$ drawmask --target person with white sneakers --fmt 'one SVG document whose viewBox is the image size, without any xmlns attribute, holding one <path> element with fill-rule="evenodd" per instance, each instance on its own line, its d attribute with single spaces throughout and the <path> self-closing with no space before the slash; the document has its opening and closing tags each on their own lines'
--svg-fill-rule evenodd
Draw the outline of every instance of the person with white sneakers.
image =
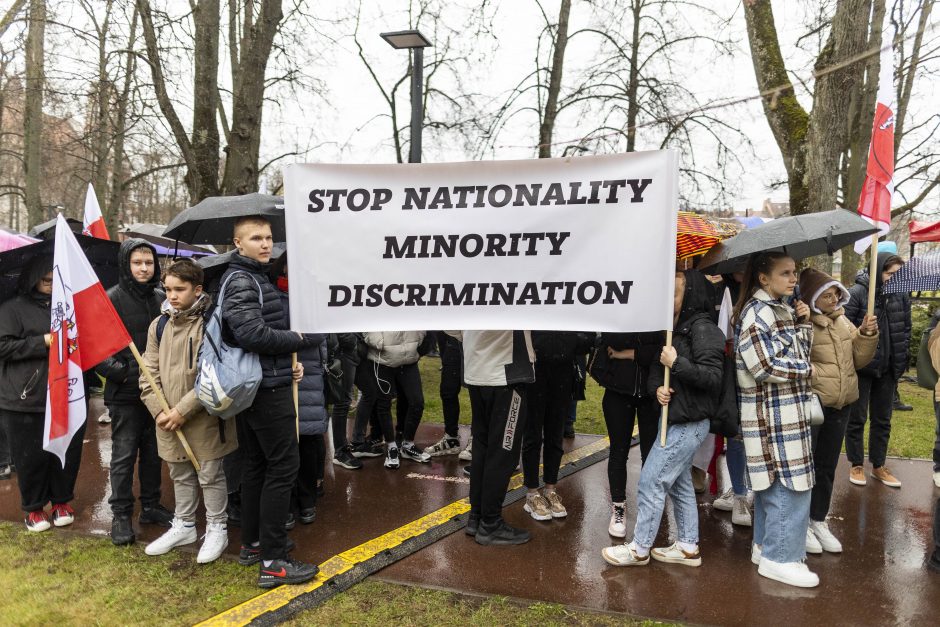
<svg viewBox="0 0 940 627">
<path fill-rule="evenodd" d="M 217 559 L 228 545 L 227 524 L 228 491 L 223 466 L 223 457 L 238 447 L 235 421 L 210 416 L 195 396 L 194 383 L 199 366 L 198 355 L 203 336 L 205 314 L 211 306 L 211 298 L 202 291 L 203 270 L 189 259 L 171 264 L 162 277 L 167 298 L 162 307 L 163 314 L 150 325 L 144 361 L 172 409 L 166 413 L 143 372 L 140 377 L 141 399 L 157 422 L 158 455 L 168 464 L 176 498 L 175 513 L 171 528 L 145 548 L 146 555 L 162 555 L 175 547 L 197 542 L 196 513 L 201 487 L 206 510 L 207 528 L 204 542 L 198 553 L 197 563 L 208 563 Z M 198 472 L 176 436 L 177 429 L 185 435 L 200 465 Z"/>
<path fill-rule="evenodd" d="M 725 338 L 708 314 L 707 281 L 699 271 L 691 270 L 676 275 L 673 346 L 662 347 L 659 366 L 655 365 L 650 369 L 648 389 L 655 394 L 660 405 L 669 407 L 665 444 L 657 437 L 641 471 L 637 496 L 637 517 L 632 542 L 602 549 L 603 559 L 614 566 L 645 566 L 652 559 L 661 562 L 697 567 L 702 563 L 699 547 L 698 507 L 691 476 L 693 457 L 710 431 L 710 419 L 716 414 L 723 376 Z M 677 528 L 677 541 L 665 548 L 652 548 L 662 519 L 667 493 L 672 501 Z M 664 384 L 664 367 L 671 368 L 672 376 L 668 389 Z"/>
<path fill-rule="evenodd" d="M 811 427 L 816 481 L 812 491 L 809 526 L 806 537 L 806 551 L 813 554 L 842 552 L 842 545 L 832 532 L 827 522 L 836 470 L 852 405 L 859 397 L 857 370 L 866 367 L 873 357 L 879 341 L 877 319 L 873 316 L 866 316 L 860 329 L 852 324 L 844 314 L 844 306 L 849 302 L 849 294 L 844 286 L 827 274 L 812 268 L 806 268 L 799 277 L 800 293 L 805 296 L 812 312 L 810 318 L 813 325 L 813 338 L 810 360 L 813 366 L 812 391 L 818 395 L 825 417 L 822 425 Z"/>
<path fill-rule="evenodd" d="M 940 379 L 934 389 L 934 405 L 936 421 L 936 435 L 933 453 L 933 480 L 935 487 L 940 488 L 940 400 Z M 935 371 L 940 372 L 940 338 L 940 325 L 935 325 L 928 338 L 928 349 L 930 356 L 931 363 Z"/>
</svg>

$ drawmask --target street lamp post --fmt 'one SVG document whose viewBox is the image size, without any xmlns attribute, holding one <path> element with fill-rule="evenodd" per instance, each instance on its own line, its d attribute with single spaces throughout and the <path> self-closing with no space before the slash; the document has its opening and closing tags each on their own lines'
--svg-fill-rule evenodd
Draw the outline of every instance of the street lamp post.
<svg viewBox="0 0 940 627">
<path fill-rule="evenodd" d="M 381 33 L 381 37 L 395 49 L 412 49 L 413 56 L 411 86 L 411 113 L 409 163 L 421 163 L 421 143 L 423 120 L 423 48 L 431 46 L 430 41 L 417 29 L 400 31 Z"/>
</svg>

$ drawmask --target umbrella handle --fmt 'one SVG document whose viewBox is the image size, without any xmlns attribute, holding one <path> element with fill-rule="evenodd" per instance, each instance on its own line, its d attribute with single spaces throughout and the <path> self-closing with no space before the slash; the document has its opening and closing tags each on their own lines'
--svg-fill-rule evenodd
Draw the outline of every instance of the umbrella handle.
<svg viewBox="0 0 940 627">
<path fill-rule="evenodd" d="M 666 433 L 668 426 L 668 414 L 669 406 L 667 405 L 662 406 L 661 414 L 660 435 L 660 441 L 661 447 L 665 447 L 666 443 Z M 668 391 L 670 384 L 671 368 L 666 367 L 664 374 L 664 386 Z M 673 339 L 673 331 L 669 329 L 666 333 L 666 346 L 672 347 Z"/>
</svg>

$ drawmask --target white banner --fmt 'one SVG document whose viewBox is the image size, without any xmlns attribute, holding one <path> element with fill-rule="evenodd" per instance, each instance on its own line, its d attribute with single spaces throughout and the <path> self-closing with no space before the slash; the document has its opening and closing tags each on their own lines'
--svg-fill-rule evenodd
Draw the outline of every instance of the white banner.
<svg viewBox="0 0 940 627">
<path fill-rule="evenodd" d="M 517 329 L 536 330 L 653 331 L 672 327 L 679 161 L 674 151 L 653 151 L 617 155 L 533 160 L 427 164 L 360 165 L 298 164 L 287 167 L 285 200 L 291 289 L 290 308 L 293 329 L 307 332 L 332 332 L 448 329 L 479 330 Z"/>
</svg>

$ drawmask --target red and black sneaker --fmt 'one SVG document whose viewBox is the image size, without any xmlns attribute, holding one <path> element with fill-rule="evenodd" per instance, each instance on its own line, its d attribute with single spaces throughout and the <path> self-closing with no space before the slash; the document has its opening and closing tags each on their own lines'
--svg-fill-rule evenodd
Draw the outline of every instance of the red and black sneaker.
<svg viewBox="0 0 940 627">
<path fill-rule="evenodd" d="M 48 530 L 51 528 L 50 522 L 45 512 L 41 510 L 37 511 L 29 512 L 25 520 L 26 525 L 28 530 L 32 532 L 40 532 Z"/>
<path fill-rule="evenodd" d="M 259 571 L 258 586 L 262 588 L 274 588 L 286 584 L 299 584 L 313 579 L 319 571 L 318 566 L 294 560 L 289 558 L 273 560 L 267 568 L 262 562 Z"/>
<path fill-rule="evenodd" d="M 57 527 L 63 527 L 72 524 L 74 521 L 74 516 L 75 512 L 71 506 L 67 504 L 54 504 L 52 508 L 52 523 Z"/>
</svg>

